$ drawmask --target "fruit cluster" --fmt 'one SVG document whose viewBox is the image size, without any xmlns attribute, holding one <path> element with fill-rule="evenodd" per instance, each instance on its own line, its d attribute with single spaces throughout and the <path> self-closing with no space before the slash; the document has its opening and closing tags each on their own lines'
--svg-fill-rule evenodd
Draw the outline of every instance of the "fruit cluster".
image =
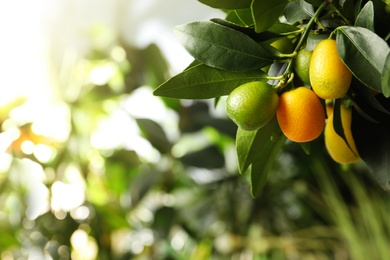
<svg viewBox="0 0 390 260">
<path fill-rule="evenodd" d="M 270 171 L 272 163 L 288 138 L 298 143 L 308 152 L 308 143 L 324 133 L 326 147 L 331 157 L 339 163 L 351 163 L 361 159 L 384 189 L 390 190 L 390 170 L 389 166 L 390 150 L 390 38 L 388 3 L 381 0 L 346 1 L 324 0 L 281 0 L 275 1 L 253 0 L 198 0 L 203 3 L 226 12 L 226 19 L 215 18 L 208 21 L 196 21 L 175 27 L 175 34 L 194 60 L 187 68 L 162 84 L 154 91 L 154 95 L 183 99 L 206 99 L 215 98 L 216 105 L 226 95 L 226 113 L 239 126 L 236 136 L 236 146 L 239 173 L 249 170 L 251 175 L 251 191 L 254 196 L 261 190 Z"/>
<path fill-rule="evenodd" d="M 229 117 L 243 130 L 257 130 L 265 125 L 276 115 L 280 127 L 285 136 L 291 140 L 299 143 L 312 141 L 321 135 L 325 127 L 325 143 L 329 153 L 334 160 L 340 163 L 350 163 L 360 160 L 351 132 L 351 109 L 343 105 L 341 114 L 343 131 L 346 136 L 345 140 L 335 132 L 333 125 L 333 109 L 327 109 L 328 115 L 327 121 L 322 100 L 330 100 L 344 98 L 351 84 L 352 74 L 338 56 L 336 43 L 334 39 L 329 38 L 319 42 L 312 52 L 304 49 L 300 50 L 296 57 L 294 70 L 303 83 L 311 87 L 303 86 L 285 91 L 278 96 L 276 89 L 266 82 L 256 81 L 243 84 L 232 91 L 229 95 L 226 102 L 226 111 Z M 286 44 L 275 47 L 285 49 Z M 330 101 L 327 106 L 331 107 Z"/>
</svg>

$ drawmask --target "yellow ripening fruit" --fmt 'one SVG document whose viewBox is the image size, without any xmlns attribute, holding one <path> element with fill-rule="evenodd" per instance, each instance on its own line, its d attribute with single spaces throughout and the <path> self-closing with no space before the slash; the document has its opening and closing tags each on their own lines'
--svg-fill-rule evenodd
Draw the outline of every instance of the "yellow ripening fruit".
<svg viewBox="0 0 390 260">
<path fill-rule="evenodd" d="M 353 138 L 351 129 L 352 113 L 352 109 L 342 105 L 341 108 L 341 118 L 344 134 L 350 147 L 350 149 L 342 137 L 339 136 L 335 131 L 333 125 L 333 113 L 330 114 L 327 120 L 324 133 L 325 143 L 327 149 L 329 154 L 333 160 L 339 163 L 351 163 L 361 160 L 359 155 Z"/>
<path fill-rule="evenodd" d="M 271 85 L 270 85 L 265 82 L 256 81 L 243 84 L 232 91 L 229 95 L 226 101 L 226 113 L 239 127 L 245 130 L 255 130 L 260 128 L 269 122 L 274 116 L 279 103 L 279 97 Z"/>
<path fill-rule="evenodd" d="M 312 51 L 308 51 L 304 49 L 303 49 L 298 52 L 295 63 L 294 68 L 294 69 L 298 76 L 302 81 L 305 85 L 310 85 L 310 78 L 309 74 L 311 55 L 312 57 Z"/>
<path fill-rule="evenodd" d="M 335 99 L 343 97 L 347 92 L 350 86 L 352 78 L 352 74 L 339 57 L 337 50 L 336 41 L 332 39 L 327 39 L 318 43 L 314 50 L 311 58 L 309 71 L 310 75 L 310 81 L 313 91 L 320 97 L 324 99 Z"/>
<path fill-rule="evenodd" d="M 291 140 L 295 142 L 308 142 L 314 140 L 321 134 L 324 129 L 325 123 L 325 112 L 320 100 L 314 92 L 308 88 L 304 87 L 300 87 L 284 93 L 280 96 L 278 109 L 276 113 L 279 125 L 283 133 Z"/>
</svg>

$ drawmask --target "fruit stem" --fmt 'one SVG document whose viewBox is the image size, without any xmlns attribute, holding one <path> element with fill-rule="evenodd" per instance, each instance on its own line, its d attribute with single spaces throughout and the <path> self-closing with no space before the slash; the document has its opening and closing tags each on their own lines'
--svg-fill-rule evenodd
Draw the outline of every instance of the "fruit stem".
<svg viewBox="0 0 390 260">
<path fill-rule="evenodd" d="M 306 43 L 307 38 L 315 22 L 318 18 L 321 13 L 327 6 L 327 5 L 331 3 L 331 1 L 324 1 L 319 7 L 309 21 L 304 29 L 304 31 L 297 44 L 293 52 L 295 55 L 291 57 L 286 69 L 282 76 L 287 79 L 292 73 L 293 68 L 295 60 L 296 54 L 299 52 L 304 43 Z M 291 80 L 287 80 L 288 83 Z M 282 79 L 281 82 L 283 82 Z"/>
</svg>

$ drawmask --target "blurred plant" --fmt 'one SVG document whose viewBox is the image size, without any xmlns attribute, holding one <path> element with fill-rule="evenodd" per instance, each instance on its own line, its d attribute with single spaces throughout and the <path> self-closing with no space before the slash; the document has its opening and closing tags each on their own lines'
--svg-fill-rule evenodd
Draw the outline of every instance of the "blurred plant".
<svg viewBox="0 0 390 260">
<path fill-rule="evenodd" d="M 86 58 L 80 59 L 70 54 L 66 55 L 59 71 L 54 72 L 59 100 L 52 109 L 40 115 L 43 119 L 28 121 L 20 119 L 20 114 L 27 113 L 31 106 L 28 101 L 21 100 L 2 109 L 0 144 L 8 152 L 0 154 L 0 250 L 2 259 L 155 259 L 343 259 L 358 258 L 364 249 L 377 247 L 378 257 L 386 257 L 385 245 L 389 243 L 388 225 L 384 217 L 388 210 L 388 197 L 361 174 L 346 178 L 336 177 L 349 174 L 327 156 L 321 141 L 314 141 L 310 158 L 300 147 L 288 142 L 269 173 L 269 183 L 258 198 L 252 198 L 247 181 L 238 172 L 234 138 L 237 128 L 230 120 L 217 114 L 207 101 L 180 101 L 172 99 L 152 97 L 152 90 L 170 77 L 169 67 L 156 45 L 150 45 L 143 49 L 136 49 L 117 40 L 100 49 L 96 49 Z M 358 165 L 346 170 L 360 172 L 366 170 Z M 370 184 L 370 196 L 365 192 Z"/>
</svg>

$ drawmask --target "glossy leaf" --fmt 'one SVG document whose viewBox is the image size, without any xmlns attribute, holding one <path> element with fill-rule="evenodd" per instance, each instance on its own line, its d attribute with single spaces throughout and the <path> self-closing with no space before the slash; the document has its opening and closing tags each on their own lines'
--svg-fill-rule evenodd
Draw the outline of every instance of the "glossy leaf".
<svg viewBox="0 0 390 260">
<path fill-rule="evenodd" d="M 260 146 L 261 150 L 257 153 L 255 158 L 252 164 L 251 171 L 251 193 L 253 197 L 258 196 L 262 190 L 268 179 L 268 176 L 274 163 L 276 157 L 278 153 L 283 146 L 287 138 L 284 136 L 276 121 L 275 130 L 270 137 L 262 139 L 263 142 L 259 142 L 254 144 Z"/>
<path fill-rule="evenodd" d="M 304 21 L 302 20 L 310 19 L 311 15 L 306 12 L 298 2 L 290 2 L 286 7 L 283 13 L 286 18 L 290 23 L 294 23 Z"/>
<path fill-rule="evenodd" d="M 237 132 L 236 139 L 236 147 L 238 159 L 239 168 L 239 172 L 243 173 L 247 170 L 250 165 L 256 161 L 263 160 L 259 156 L 270 152 L 268 145 L 269 146 L 277 142 L 270 140 L 275 134 L 276 140 L 281 137 L 281 133 L 275 116 L 267 125 L 258 130 L 254 131 L 246 131 L 239 128 Z M 265 164 L 264 160 L 262 164 Z"/>
<path fill-rule="evenodd" d="M 279 18 L 282 14 L 284 9 L 289 2 L 286 0 L 271 0 L 273 1 L 265 0 L 253 0 L 251 7 L 253 16 L 255 23 L 255 28 L 256 32 L 261 32 L 265 31 L 273 25 Z"/>
<path fill-rule="evenodd" d="M 253 25 L 254 23 L 252 15 L 252 12 L 250 8 L 246 8 L 248 9 L 244 9 L 234 10 L 234 12 L 240 24 L 241 24 L 246 27 L 254 26 Z"/>
<path fill-rule="evenodd" d="M 373 32 L 365 28 L 348 26 L 342 26 L 337 29 L 337 48 L 340 57 L 353 74 L 363 83 L 367 86 L 379 92 L 382 92 L 382 74 L 387 56 L 390 51 L 389 47 L 385 41 Z M 385 96 L 389 97 L 390 93 L 386 91 Z"/>
<path fill-rule="evenodd" d="M 259 70 L 258 71 L 240 72 L 231 72 L 213 68 L 200 63 L 199 63 L 194 66 L 188 68 L 181 73 L 173 77 L 159 87 L 154 91 L 154 95 L 168 97 L 186 99 L 206 99 L 220 96 L 227 95 L 235 88 L 247 82 L 259 80 L 266 80 L 267 75 Z"/>
<path fill-rule="evenodd" d="M 268 51 L 245 34 L 214 22 L 207 21 L 201 22 L 193 22 L 175 27 L 175 32 L 179 40 L 189 53 L 197 60 L 211 67 L 233 71 L 245 71 L 257 69 L 270 65 L 273 61 L 273 57 L 267 52 Z"/>
<path fill-rule="evenodd" d="M 250 4 L 251 4 L 252 0 L 222 0 L 224 1 L 218 0 L 197 0 L 200 2 L 214 8 L 225 9 L 236 9 L 249 8 Z"/>
<path fill-rule="evenodd" d="M 358 26 L 366 28 L 372 31 L 374 31 L 374 7 L 372 2 L 370 1 L 366 3 L 366 4 L 362 9 L 358 15 L 355 22 L 355 26 Z"/>
<path fill-rule="evenodd" d="M 297 26 L 284 23 L 275 22 L 268 30 L 270 32 L 277 34 L 281 34 L 281 35 L 297 31 L 299 29 Z"/>
<path fill-rule="evenodd" d="M 358 152 L 362 159 L 367 165 L 372 175 L 385 190 L 390 190 L 390 124 L 378 124 L 372 123 L 362 118 L 357 112 L 353 111 L 352 124 L 352 132 Z"/>
<path fill-rule="evenodd" d="M 247 35 L 253 39 L 257 38 L 260 35 L 256 33 L 253 28 L 247 27 L 246 26 L 242 21 L 235 21 L 235 22 L 218 18 L 212 18 L 211 21 L 230 28 L 236 31 L 242 32 L 243 33 Z"/>
</svg>

